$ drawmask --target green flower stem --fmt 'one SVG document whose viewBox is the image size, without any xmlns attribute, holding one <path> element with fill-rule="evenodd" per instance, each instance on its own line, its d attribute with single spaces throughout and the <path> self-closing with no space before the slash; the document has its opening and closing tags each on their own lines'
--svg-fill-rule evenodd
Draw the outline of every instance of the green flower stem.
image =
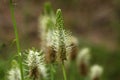
<svg viewBox="0 0 120 80">
<path fill-rule="evenodd" d="M 53 67 L 54 69 L 53 64 L 50 64 L 51 70 L 50 68 L 51 80 L 54 80 L 54 74 Z"/>
<path fill-rule="evenodd" d="M 67 80 L 66 71 L 65 70 L 64 61 L 62 64 L 62 68 L 64 80 Z"/>
<path fill-rule="evenodd" d="M 19 37 L 18 35 L 17 26 L 14 14 L 14 7 L 12 3 L 12 0 L 10 0 L 10 8 L 12 20 L 13 24 L 14 30 L 16 41 L 17 51 L 19 59 L 20 70 L 21 74 L 21 80 L 24 80 L 23 73 L 23 68 L 22 61 L 22 57 L 20 51 Z"/>
</svg>

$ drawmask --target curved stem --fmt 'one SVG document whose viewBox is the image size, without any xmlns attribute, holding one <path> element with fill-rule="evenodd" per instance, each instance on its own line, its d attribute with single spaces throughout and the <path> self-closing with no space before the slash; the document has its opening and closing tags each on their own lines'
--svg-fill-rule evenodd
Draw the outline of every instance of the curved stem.
<svg viewBox="0 0 120 80">
<path fill-rule="evenodd" d="M 12 20 L 13 24 L 14 30 L 16 41 L 17 51 L 19 58 L 19 62 L 21 75 L 21 80 L 24 80 L 23 73 L 23 68 L 22 61 L 22 57 L 20 51 L 19 37 L 18 35 L 17 26 L 14 14 L 14 8 L 12 2 L 12 0 L 10 0 L 10 8 Z"/>
</svg>

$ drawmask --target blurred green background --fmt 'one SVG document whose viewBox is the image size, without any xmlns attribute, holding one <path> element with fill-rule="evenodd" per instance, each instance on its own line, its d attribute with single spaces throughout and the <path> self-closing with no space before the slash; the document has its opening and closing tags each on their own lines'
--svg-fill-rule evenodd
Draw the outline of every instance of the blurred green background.
<svg viewBox="0 0 120 80">
<path fill-rule="evenodd" d="M 91 49 L 91 53 L 92 57 L 91 64 L 97 63 L 103 66 L 104 68 L 104 75 L 103 75 L 105 80 L 120 80 L 120 0 L 48 0 L 51 4 L 52 4 L 54 10 L 56 11 L 56 9 L 61 8 L 62 10 L 65 22 L 65 27 L 69 29 L 79 40 L 79 45 L 80 49 L 84 47 L 88 47 Z M 39 16 L 43 13 L 43 6 L 44 4 L 47 0 L 17 0 L 13 0 L 15 5 L 15 15 L 19 33 L 21 47 L 22 51 L 29 48 L 34 47 L 38 49 L 40 48 L 40 40 L 38 32 L 38 20 Z M 16 52 L 15 39 L 13 27 L 10 14 L 9 0 L 0 0 L 0 80 L 4 80 L 4 76 L 6 75 L 6 72 L 10 66 L 9 65 L 11 60 Z"/>
</svg>

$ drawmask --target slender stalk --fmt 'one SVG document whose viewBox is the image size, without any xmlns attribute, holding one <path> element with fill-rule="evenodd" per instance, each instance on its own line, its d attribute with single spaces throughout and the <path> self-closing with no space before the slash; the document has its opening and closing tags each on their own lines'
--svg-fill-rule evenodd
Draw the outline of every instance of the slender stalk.
<svg viewBox="0 0 120 80">
<path fill-rule="evenodd" d="M 12 0 L 10 0 L 10 8 L 12 20 L 13 24 L 14 30 L 16 41 L 17 50 L 19 61 L 20 70 L 21 74 L 21 79 L 24 80 L 23 73 L 23 68 L 22 61 L 22 57 L 20 51 L 19 37 L 18 35 L 17 26 L 14 14 L 14 7 L 12 3 Z"/>
<path fill-rule="evenodd" d="M 50 64 L 51 70 L 50 68 L 51 80 L 54 80 L 54 75 L 53 68 L 53 64 Z"/>
<path fill-rule="evenodd" d="M 66 71 L 65 70 L 64 61 L 62 64 L 62 68 L 64 79 L 65 80 L 67 80 Z"/>
</svg>

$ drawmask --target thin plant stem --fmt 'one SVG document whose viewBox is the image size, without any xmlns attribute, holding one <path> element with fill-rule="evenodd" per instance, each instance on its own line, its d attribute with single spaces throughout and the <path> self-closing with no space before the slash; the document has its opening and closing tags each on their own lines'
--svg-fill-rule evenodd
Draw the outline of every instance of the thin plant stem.
<svg viewBox="0 0 120 80">
<path fill-rule="evenodd" d="M 67 80 L 66 71 L 65 70 L 64 61 L 62 64 L 62 68 L 64 80 Z"/>
<path fill-rule="evenodd" d="M 54 75 L 53 68 L 53 64 L 50 64 L 51 70 L 50 68 L 51 80 L 54 80 Z"/>
<path fill-rule="evenodd" d="M 23 71 L 22 58 L 20 51 L 19 37 L 18 35 L 17 26 L 14 13 L 14 7 L 12 3 L 12 0 L 10 0 L 10 6 L 11 16 L 13 24 L 15 36 L 16 40 L 15 38 L 16 42 L 17 52 L 18 53 L 19 63 L 21 75 L 21 80 L 24 80 Z"/>
</svg>

